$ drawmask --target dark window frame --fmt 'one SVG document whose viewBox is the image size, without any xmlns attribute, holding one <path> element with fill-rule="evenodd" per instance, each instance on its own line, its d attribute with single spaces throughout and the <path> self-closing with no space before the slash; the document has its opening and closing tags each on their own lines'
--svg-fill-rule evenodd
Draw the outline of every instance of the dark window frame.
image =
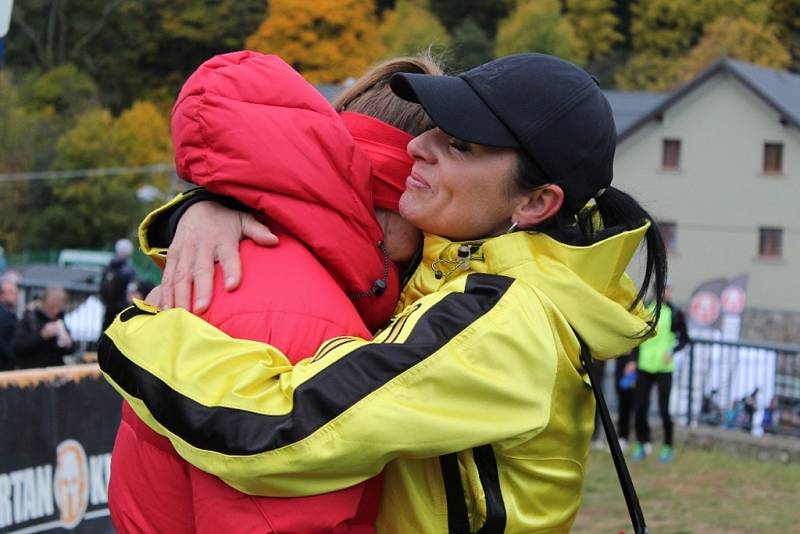
<svg viewBox="0 0 800 534">
<path fill-rule="evenodd" d="M 764 174 L 775 175 L 783 174 L 783 161 L 784 143 L 780 142 L 765 142 L 763 146 L 764 147 L 763 154 L 762 171 Z"/>
<path fill-rule="evenodd" d="M 675 138 L 663 138 L 662 143 L 662 149 L 661 168 L 665 170 L 675 171 L 681 169 L 681 152 L 682 144 L 681 139 Z"/>
<path fill-rule="evenodd" d="M 783 229 L 778 227 L 760 227 L 759 231 L 758 252 L 759 258 L 772 259 L 778 259 L 782 257 L 783 233 Z"/>
</svg>

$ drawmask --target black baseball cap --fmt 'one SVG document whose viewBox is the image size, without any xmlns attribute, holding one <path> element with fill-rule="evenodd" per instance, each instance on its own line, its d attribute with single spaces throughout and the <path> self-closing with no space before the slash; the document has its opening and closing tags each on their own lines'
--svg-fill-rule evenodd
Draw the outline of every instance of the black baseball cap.
<svg viewBox="0 0 800 534">
<path fill-rule="evenodd" d="M 455 76 L 397 73 L 391 79 L 391 88 L 396 95 L 405 100 L 420 103 L 433 122 L 447 134 L 466 141 L 496 147 L 520 148 L 545 175 L 545 183 L 557 184 L 564 190 L 567 207 L 576 212 L 611 184 L 613 173 L 613 160 L 616 144 L 616 130 L 611 109 L 595 78 L 571 63 L 556 57 L 538 53 L 524 53 L 499 58 Z"/>
</svg>

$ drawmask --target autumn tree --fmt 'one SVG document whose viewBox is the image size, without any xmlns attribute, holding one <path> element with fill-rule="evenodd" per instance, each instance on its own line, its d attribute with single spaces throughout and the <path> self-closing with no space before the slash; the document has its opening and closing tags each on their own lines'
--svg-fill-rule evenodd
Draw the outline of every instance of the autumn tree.
<svg viewBox="0 0 800 534">
<path fill-rule="evenodd" d="M 300 72 L 312 83 L 325 83 L 340 82 L 363 71 L 375 59 L 380 48 L 374 4 L 373 0 L 321 0 L 313 2 L 302 0 L 271 0 L 269 15 L 254 34 L 246 39 L 247 48 L 279 55 Z"/>
<path fill-rule="evenodd" d="M 37 205 L 43 207 L 30 222 L 27 246 L 31 248 L 78 247 L 101 247 L 109 245 L 120 236 L 129 235 L 148 207 L 137 200 L 135 192 L 142 184 L 153 184 L 153 178 L 133 171 L 118 175 L 90 176 L 56 180 L 36 191 Z M 69 170 L 133 166 L 168 162 L 171 158 L 167 120 L 152 103 L 139 102 L 116 118 L 107 110 L 99 108 L 81 114 L 74 127 L 58 139 L 54 169 Z M 165 188 L 168 177 L 162 175 L 155 184 Z"/>
<path fill-rule="evenodd" d="M 616 82 L 623 89 L 669 90 L 685 79 L 687 71 L 691 71 L 687 56 L 703 37 L 705 26 L 719 18 L 727 16 L 742 17 L 757 25 L 765 22 L 769 14 L 769 0 L 642 0 L 632 6 L 633 19 L 631 27 L 633 53 L 627 65 L 617 73 Z"/>
<path fill-rule="evenodd" d="M 395 8 L 384 12 L 382 21 L 379 28 L 379 34 L 384 47 L 383 53 L 384 57 L 392 57 L 415 54 L 423 50 L 430 49 L 435 52 L 443 51 L 450 46 L 450 36 L 436 17 L 428 10 L 428 0 L 397 0 Z"/>
<path fill-rule="evenodd" d="M 556 0 L 530 0 L 521 2 L 511 15 L 499 25 L 495 52 L 499 56 L 522 52 L 538 52 L 554 55 L 578 64 L 583 64 L 586 59 L 580 48 L 575 32 L 568 19 L 562 15 L 560 2 Z"/>
<path fill-rule="evenodd" d="M 692 49 L 686 60 L 685 79 L 690 79 L 717 60 L 726 56 L 774 69 L 784 69 L 791 63 L 791 57 L 788 51 L 782 46 L 773 29 L 762 24 L 757 24 L 743 17 L 735 17 L 721 16 L 706 27 L 704 34 L 697 46 Z"/>
<path fill-rule="evenodd" d="M 617 30 L 618 19 L 613 12 L 614 0 L 567 0 L 567 9 L 566 16 L 574 31 L 576 45 L 579 53 L 589 61 L 608 54 L 616 43 L 622 41 L 623 37 Z"/>
<path fill-rule="evenodd" d="M 773 0 L 769 15 L 769 22 L 775 29 L 777 36 L 784 48 L 788 50 L 792 58 L 790 69 L 796 72 L 800 72 L 800 0 Z"/>
</svg>

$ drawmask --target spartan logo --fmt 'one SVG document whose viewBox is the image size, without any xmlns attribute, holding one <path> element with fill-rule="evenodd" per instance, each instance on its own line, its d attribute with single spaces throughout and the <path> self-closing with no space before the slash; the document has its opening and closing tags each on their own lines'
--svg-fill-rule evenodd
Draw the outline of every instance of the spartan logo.
<svg viewBox="0 0 800 534">
<path fill-rule="evenodd" d="M 60 519 L 65 529 L 75 528 L 81 521 L 88 506 L 89 494 L 89 482 L 87 457 L 84 449 L 79 442 L 69 439 L 60 443 L 57 448 L 57 462 L 53 484 L 56 503 L 60 511 Z"/>
</svg>

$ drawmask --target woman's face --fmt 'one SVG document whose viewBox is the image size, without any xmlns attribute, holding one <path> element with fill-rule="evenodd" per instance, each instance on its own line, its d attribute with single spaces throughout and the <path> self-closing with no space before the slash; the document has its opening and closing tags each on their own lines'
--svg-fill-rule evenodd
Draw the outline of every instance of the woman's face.
<svg viewBox="0 0 800 534">
<path fill-rule="evenodd" d="M 512 214 L 526 196 L 517 192 L 511 181 L 516 167 L 517 155 L 514 150 L 467 143 L 449 136 L 439 129 L 435 128 L 415 137 L 408 145 L 408 152 L 414 160 L 412 171 L 406 182 L 406 189 L 400 199 L 399 207 L 401 215 L 415 226 L 427 232 L 456 240 L 477 239 L 502 234 L 510 227 Z"/>
</svg>

